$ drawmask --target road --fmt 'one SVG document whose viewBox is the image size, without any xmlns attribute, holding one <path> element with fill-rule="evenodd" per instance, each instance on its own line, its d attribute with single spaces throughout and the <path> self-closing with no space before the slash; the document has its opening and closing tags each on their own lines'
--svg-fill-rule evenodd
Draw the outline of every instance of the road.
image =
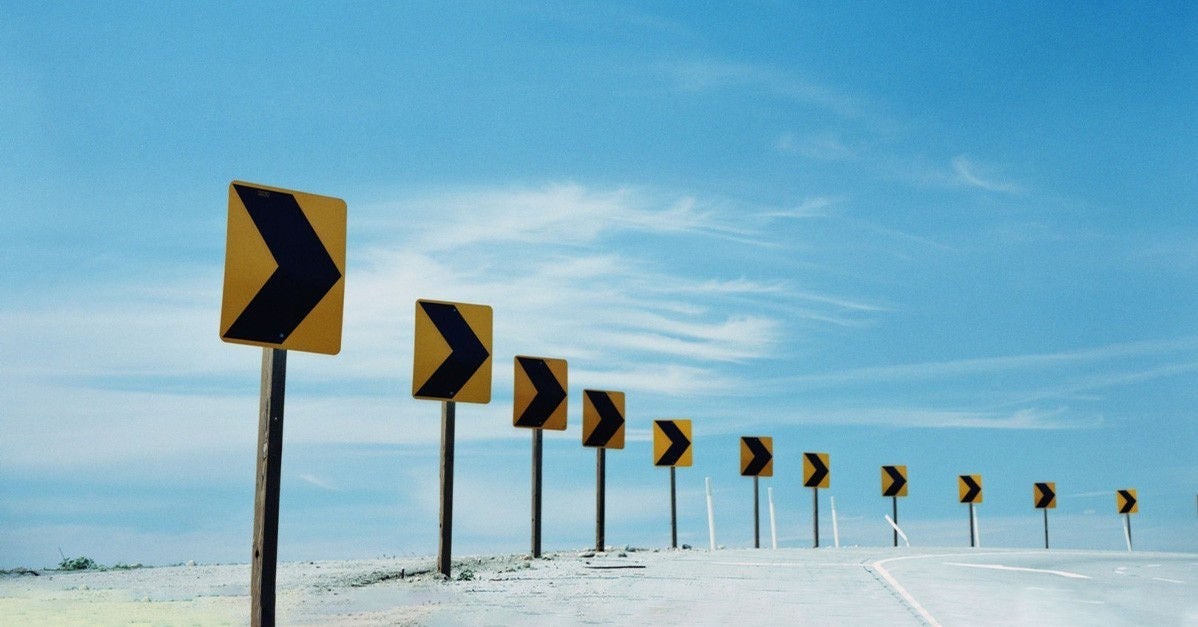
<svg viewBox="0 0 1198 627">
<path fill-rule="evenodd" d="M 1030 550 L 845 548 L 818 549 L 687 551 L 626 550 L 603 553 L 556 553 L 535 561 L 518 555 L 458 559 L 453 581 L 442 581 L 431 572 L 432 559 L 403 558 L 363 561 L 287 563 L 279 565 L 279 624 L 556 625 L 599 624 L 710 625 L 1062 625 L 1198 625 L 1198 555 Z M 248 620 L 248 565 L 184 566 L 113 571 L 0 576 L 0 624 L 127 624 L 131 620 L 163 624 L 245 624 Z"/>
</svg>

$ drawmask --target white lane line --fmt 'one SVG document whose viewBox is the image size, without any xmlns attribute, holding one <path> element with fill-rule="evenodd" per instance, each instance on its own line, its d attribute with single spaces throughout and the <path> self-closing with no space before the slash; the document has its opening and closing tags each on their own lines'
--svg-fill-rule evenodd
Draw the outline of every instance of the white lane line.
<svg viewBox="0 0 1198 627">
<path fill-rule="evenodd" d="M 1165 578 L 1158 577 L 1154 577 L 1151 579 L 1158 581 L 1173 583 L 1178 584 L 1184 584 L 1185 582 L 1183 581 Z"/>
<path fill-rule="evenodd" d="M 865 565 L 883 578 L 892 589 L 915 611 L 932 627 L 943 627 L 941 623 L 926 610 L 882 565 L 886 562 L 920 557 L 924 556 L 909 556 L 881 560 Z"/>
<path fill-rule="evenodd" d="M 927 559 L 940 559 L 952 557 L 971 557 L 1001 555 L 1005 556 L 1016 555 L 1012 553 L 994 552 L 969 552 L 967 553 L 954 553 L 918 555 L 908 555 L 885 559 L 862 565 L 880 575 L 900 597 L 930 625 L 934 627 L 943 627 L 939 621 L 926 610 L 885 568 L 883 564 L 897 561 Z"/>
<path fill-rule="evenodd" d="M 1050 574 L 1068 578 L 1085 579 L 1091 579 L 1090 576 L 1064 571 L 1009 566 L 997 564 L 981 564 L 948 562 L 944 562 L 945 565 L 996 570 L 1027 572 Z"/>
<path fill-rule="evenodd" d="M 809 563 L 779 562 L 738 562 L 716 561 L 717 562 L 709 562 L 714 565 L 733 566 L 745 566 L 760 567 L 764 566 L 777 567 L 789 567 L 810 569 L 811 568 L 834 567 L 846 567 L 859 568 L 862 564 L 858 562 L 848 563 Z"/>
</svg>

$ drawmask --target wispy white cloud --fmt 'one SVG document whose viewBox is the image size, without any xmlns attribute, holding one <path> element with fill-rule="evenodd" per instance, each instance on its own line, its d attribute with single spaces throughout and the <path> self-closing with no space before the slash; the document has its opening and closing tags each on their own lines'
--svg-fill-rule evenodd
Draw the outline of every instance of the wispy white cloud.
<svg viewBox="0 0 1198 627">
<path fill-rule="evenodd" d="M 770 95 L 821 109 L 846 118 L 858 118 L 865 115 L 868 108 L 863 98 L 844 93 L 839 90 L 795 74 L 760 65 L 709 60 L 698 60 L 668 64 L 663 67 L 681 89 L 698 92 L 723 89 L 756 90 Z"/>
<path fill-rule="evenodd" d="M 1168 340 L 1120 343 L 1085 349 L 1052 353 L 1041 353 L 884 366 L 874 366 L 837 372 L 798 376 L 796 382 L 806 385 L 836 385 L 850 383 L 889 381 L 906 381 L 974 375 L 1001 371 L 1039 369 L 1075 364 L 1156 355 L 1161 355 L 1198 350 L 1198 337 L 1182 337 Z M 1122 380 L 1126 375 L 1113 377 L 1113 383 Z"/>
<path fill-rule="evenodd" d="M 1107 498 L 1114 498 L 1114 490 L 1109 491 L 1101 491 L 1078 493 L 1062 495 L 1062 498 L 1075 499 Z"/>
<path fill-rule="evenodd" d="M 688 195 L 669 195 L 630 187 L 602 190 L 591 189 L 575 183 L 557 183 L 536 187 L 464 190 L 440 193 L 382 204 L 370 210 L 373 215 L 362 222 L 370 232 L 403 230 L 416 236 L 406 238 L 422 252 L 433 253 L 464 249 L 474 245 L 503 243 L 518 244 L 588 245 L 611 233 L 630 232 L 701 235 L 737 241 L 755 242 L 755 233 L 719 216 L 717 210 Z"/>
<path fill-rule="evenodd" d="M 844 196 L 818 196 L 806 199 L 797 206 L 792 208 L 776 209 L 763 212 L 760 217 L 767 218 L 787 218 L 804 219 L 829 217 L 832 213 L 828 209 L 847 200 Z"/>
<path fill-rule="evenodd" d="M 1010 430 L 1050 430 L 1096 428 L 1105 424 L 1102 416 L 1076 412 L 1063 407 L 1049 409 L 1025 408 L 1007 412 L 941 408 L 932 406 L 910 406 L 876 407 L 862 406 L 829 408 L 812 407 L 784 414 L 769 414 L 769 424 L 811 425 L 835 425 L 880 426 L 923 429 L 987 429 Z"/>
<path fill-rule="evenodd" d="M 931 158 L 921 154 L 888 154 L 877 151 L 870 162 L 879 176 L 919 188 L 950 189 L 969 189 L 1007 195 L 1021 195 L 1027 191 L 1022 184 L 1001 178 L 997 167 L 963 155 L 954 156 L 946 161 L 939 157 Z"/>
<path fill-rule="evenodd" d="M 1010 194 L 1016 194 L 1023 191 L 1021 187 L 1015 183 L 999 180 L 983 166 L 963 155 L 957 155 L 951 162 L 956 182 L 964 185 L 989 191 Z"/>
<path fill-rule="evenodd" d="M 797 136 L 792 133 L 785 133 L 778 137 L 775 143 L 775 147 L 780 153 L 796 154 L 811 159 L 822 161 L 847 161 L 859 157 L 859 150 L 848 146 L 836 133 L 827 132 L 820 134 Z"/>
<path fill-rule="evenodd" d="M 338 491 L 340 490 L 327 480 L 312 474 L 306 473 L 296 474 L 297 478 L 308 484 L 319 488 L 326 491 Z"/>
<path fill-rule="evenodd" d="M 880 305 L 828 295 L 801 291 L 797 291 L 792 294 L 797 299 L 832 305 L 845 310 L 871 312 L 886 311 L 889 309 Z"/>
<path fill-rule="evenodd" d="M 902 242 L 908 246 L 913 245 L 920 250 L 932 250 L 940 252 L 957 252 L 956 248 L 931 238 L 888 227 L 872 222 L 854 221 L 855 225 L 866 230 L 896 241 Z"/>
<path fill-rule="evenodd" d="M 372 223 L 372 241 L 389 232 L 400 238 L 395 244 L 374 243 L 360 259 L 356 282 L 374 287 L 369 303 L 359 303 L 377 325 L 396 308 L 409 309 L 414 298 L 444 298 L 490 303 L 495 307 L 497 333 L 525 345 L 547 344 L 547 337 L 561 353 L 620 363 L 652 353 L 704 368 L 704 361 L 744 361 L 769 356 L 776 350 L 783 329 L 778 317 L 765 304 L 792 297 L 787 282 L 742 275 L 729 277 L 695 274 L 689 264 L 678 264 L 660 256 L 642 257 L 641 248 L 618 243 L 631 236 L 668 250 L 671 237 L 724 239 L 731 246 L 756 246 L 767 240 L 723 201 L 709 202 L 685 195 L 675 197 L 629 188 L 594 190 L 575 184 L 553 184 L 538 188 L 479 190 L 395 201 L 393 209 L 381 208 L 373 213 L 401 215 L 429 213 L 436 206 L 437 229 L 411 234 L 399 224 Z M 805 291 L 801 296 L 813 305 L 843 310 L 845 302 Z M 815 212 L 833 201 L 817 198 L 803 203 L 798 211 Z"/>
<path fill-rule="evenodd" d="M 1002 406 L 1019 405 L 1053 398 L 1070 398 L 1095 401 L 1101 400 L 1102 396 L 1085 396 L 1085 393 L 1117 387 L 1121 387 L 1146 381 L 1198 372 L 1198 358 L 1190 361 L 1179 363 L 1171 363 L 1143 368 L 1121 369 L 1115 372 L 1105 372 L 1080 376 L 1064 377 L 1066 380 L 1058 384 L 1014 393 L 1011 398 L 1003 401 Z"/>
</svg>

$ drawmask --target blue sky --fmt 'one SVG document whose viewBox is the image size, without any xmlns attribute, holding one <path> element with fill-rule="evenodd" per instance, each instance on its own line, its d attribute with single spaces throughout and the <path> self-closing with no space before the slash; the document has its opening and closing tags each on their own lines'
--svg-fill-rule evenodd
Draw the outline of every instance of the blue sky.
<svg viewBox="0 0 1198 627">
<path fill-rule="evenodd" d="M 968 545 L 967 509 L 956 502 L 956 474 L 982 473 L 986 500 L 978 509 L 983 546 L 1038 546 L 1043 528 L 1031 505 L 1033 481 L 1056 481 L 1060 498 L 1051 518 L 1054 547 L 1121 549 L 1113 490 L 1138 488 L 1142 507 L 1133 524 L 1137 548 L 1198 551 L 1198 312 L 1198 133 L 1198 14 L 1191 3 L 940 5 L 759 2 L 739 6 L 621 3 L 58 4 L 7 2 L 0 6 L 0 210 L 3 214 L 0 319 L 0 567 L 53 565 L 62 552 L 109 562 L 249 561 L 260 350 L 218 340 L 228 182 L 237 179 L 344 198 L 349 210 L 344 345 L 338 357 L 293 353 L 289 360 L 280 542 L 281 560 L 436 554 L 439 405 L 411 398 L 413 304 L 418 297 L 491 304 L 495 319 L 493 403 L 459 406 L 455 554 L 528 550 L 529 433 L 511 427 L 512 356 L 522 354 L 567 358 L 570 369 L 569 430 L 546 435 L 544 541 L 547 551 L 593 544 L 594 452 L 580 447 L 581 389 L 615 389 L 627 393 L 628 448 L 608 454 L 608 541 L 659 547 L 669 542 L 667 472 L 651 466 L 651 420 L 682 416 L 695 420 L 695 467 L 679 470 L 680 541 L 705 546 L 704 476 L 715 486 L 717 540 L 731 547 L 752 545 L 751 481 L 737 475 L 739 435 L 772 435 L 777 456 L 773 488 L 782 545 L 809 546 L 811 498 L 799 481 L 802 451 L 828 451 L 842 544 L 889 545 L 878 466 L 907 464 L 912 494 L 900 503 L 900 521 L 916 545 Z M 821 539 L 831 541 L 829 502 L 824 501 Z"/>
</svg>

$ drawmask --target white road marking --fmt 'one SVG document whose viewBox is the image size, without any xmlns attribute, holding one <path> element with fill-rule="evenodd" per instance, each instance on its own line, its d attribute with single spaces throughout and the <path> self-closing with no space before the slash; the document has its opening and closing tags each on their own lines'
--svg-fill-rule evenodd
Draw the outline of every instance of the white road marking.
<svg viewBox="0 0 1198 627">
<path fill-rule="evenodd" d="M 1012 553 L 988 552 L 971 552 L 969 553 L 947 554 L 913 555 L 890 558 L 862 565 L 875 572 L 884 579 L 891 588 L 916 612 L 930 625 L 934 627 L 943 627 L 941 623 L 924 608 L 882 565 L 891 562 L 913 559 L 930 559 L 937 558 L 994 555 L 1010 556 Z M 1062 576 L 1073 576 L 1090 578 L 1083 575 L 1077 575 L 1073 573 L 1069 573 Z M 1040 571 L 1058 574 L 1063 574 L 1059 571 Z M 961 565 L 972 566 L 968 564 Z"/>
<path fill-rule="evenodd" d="M 945 565 L 949 565 L 973 568 L 1026 572 L 1031 572 L 1055 575 L 1068 578 L 1087 579 L 1091 579 L 1090 576 L 1064 571 L 1008 566 L 997 564 L 979 564 L 948 562 L 944 562 Z"/>
<path fill-rule="evenodd" d="M 814 563 L 772 562 L 735 562 L 718 561 L 710 563 L 714 565 L 733 566 L 745 566 L 760 567 L 764 566 L 777 567 L 811 568 L 834 567 L 850 567 L 857 568 L 863 565 L 860 563 Z"/>
<path fill-rule="evenodd" d="M 896 593 L 932 627 L 943 627 L 941 623 L 925 609 L 884 567 L 883 563 L 906 559 L 915 559 L 928 556 L 905 556 L 878 561 L 865 565 L 881 576 Z"/>
<path fill-rule="evenodd" d="M 1178 584 L 1183 584 L 1186 582 L 1177 580 L 1165 578 L 1158 577 L 1154 577 L 1151 579 L 1158 581 L 1173 583 Z"/>
</svg>

